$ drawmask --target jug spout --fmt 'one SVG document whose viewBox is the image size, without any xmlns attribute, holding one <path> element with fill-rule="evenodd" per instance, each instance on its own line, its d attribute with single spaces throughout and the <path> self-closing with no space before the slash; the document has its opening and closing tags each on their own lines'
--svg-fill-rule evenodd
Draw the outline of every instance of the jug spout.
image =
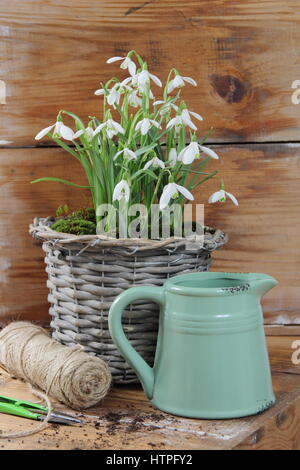
<svg viewBox="0 0 300 470">
<path fill-rule="evenodd" d="M 256 274 L 258 275 L 253 275 L 253 280 L 251 283 L 252 287 L 257 294 L 261 297 L 278 284 L 278 281 L 272 277 L 268 275 L 262 274 Z"/>
</svg>

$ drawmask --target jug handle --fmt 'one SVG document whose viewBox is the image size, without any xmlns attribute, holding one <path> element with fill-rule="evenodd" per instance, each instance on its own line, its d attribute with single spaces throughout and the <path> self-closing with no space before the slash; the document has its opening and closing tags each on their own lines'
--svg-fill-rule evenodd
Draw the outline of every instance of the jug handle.
<svg viewBox="0 0 300 470">
<path fill-rule="evenodd" d="M 135 371 L 143 386 L 145 393 L 150 400 L 153 396 L 154 378 L 154 374 L 153 370 L 130 344 L 124 333 L 122 325 L 122 314 L 127 305 L 136 300 L 150 300 L 155 302 L 162 306 L 164 305 L 164 291 L 162 287 L 148 286 L 132 287 L 122 293 L 115 299 L 110 308 L 108 320 L 109 329 L 112 339 L 126 360 Z"/>
</svg>

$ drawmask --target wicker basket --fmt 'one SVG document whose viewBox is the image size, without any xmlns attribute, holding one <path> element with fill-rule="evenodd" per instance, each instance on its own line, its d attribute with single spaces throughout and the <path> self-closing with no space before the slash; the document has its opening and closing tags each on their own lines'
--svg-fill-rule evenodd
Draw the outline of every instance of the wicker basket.
<svg viewBox="0 0 300 470">
<path fill-rule="evenodd" d="M 227 235 L 219 230 L 206 228 L 203 246 L 186 250 L 185 242 L 172 239 L 158 241 L 141 239 L 111 239 L 95 235 L 79 236 L 56 232 L 50 229 L 53 219 L 35 219 L 29 230 L 33 237 L 43 242 L 43 249 L 46 254 L 45 260 L 48 279 L 49 295 L 52 335 L 57 340 L 66 345 L 81 344 L 87 352 L 93 353 L 102 358 L 109 364 L 115 383 L 133 383 L 138 381 L 134 372 L 124 360 L 110 338 L 107 319 L 110 306 L 116 296 L 133 285 L 162 285 L 167 278 L 174 275 L 196 271 L 207 271 L 211 263 L 211 252 L 227 242 Z M 123 315 L 123 325 L 129 341 L 151 366 L 153 362 L 158 326 L 158 305 L 140 300 L 131 305 Z"/>
</svg>

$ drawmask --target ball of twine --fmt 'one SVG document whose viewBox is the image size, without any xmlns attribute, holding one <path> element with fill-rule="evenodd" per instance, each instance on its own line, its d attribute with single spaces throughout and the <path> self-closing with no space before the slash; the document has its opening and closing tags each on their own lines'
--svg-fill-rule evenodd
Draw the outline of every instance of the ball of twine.
<svg viewBox="0 0 300 470">
<path fill-rule="evenodd" d="M 13 322 L 0 331 L 0 362 L 11 375 L 24 380 L 70 407 L 76 409 L 85 409 L 96 405 L 106 396 L 111 384 L 111 374 L 105 362 L 99 358 L 87 354 L 77 347 L 73 348 L 63 346 L 53 339 L 40 327 L 29 322 Z"/>
</svg>

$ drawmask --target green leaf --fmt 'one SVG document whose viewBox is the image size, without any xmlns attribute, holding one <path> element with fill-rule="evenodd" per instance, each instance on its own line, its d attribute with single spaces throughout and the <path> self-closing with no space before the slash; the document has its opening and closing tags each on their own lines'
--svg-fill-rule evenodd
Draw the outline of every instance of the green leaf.
<svg viewBox="0 0 300 470">
<path fill-rule="evenodd" d="M 70 147 L 66 144 L 60 139 L 52 136 L 51 134 L 46 134 L 51 137 L 54 142 L 58 144 L 58 145 L 64 149 L 69 153 L 75 157 L 75 158 L 81 162 L 81 160 L 77 153 Z"/>
<path fill-rule="evenodd" d="M 67 115 L 68 115 L 74 119 L 79 125 L 78 130 L 81 129 L 85 129 L 84 123 L 82 121 L 77 115 L 71 112 L 63 110 L 62 112 Z"/>
<path fill-rule="evenodd" d="M 157 143 L 155 143 L 150 145 L 149 145 L 141 148 L 136 151 L 135 152 L 137 156 L 138 156 L 150 150 L 154 149 L 157 145 Z"/>
<path fill-rule="evenodd" d="M 157 180 L 158 178 L 158 177 L 155 173 L 148 169 L 144 170 L 143 168 L 132 175 L 131 177 L 133 180 L 139 177 L 140 176 L 145 176 L 143 175 L 147 174 L 153 178 Z"/>
<path fill-rule="evenodd" d="M 91 188 L 91 186 L 78 185 L 78 184 L 62 179 L 53 177 L 44 177 L 42 178 L 41 178 L 31 181 L 31 185 L 32 184 L 45 181 L 52 181 L 62 183 L 67 185 L 72 186 L 79 188 Z"/>
</svg>

